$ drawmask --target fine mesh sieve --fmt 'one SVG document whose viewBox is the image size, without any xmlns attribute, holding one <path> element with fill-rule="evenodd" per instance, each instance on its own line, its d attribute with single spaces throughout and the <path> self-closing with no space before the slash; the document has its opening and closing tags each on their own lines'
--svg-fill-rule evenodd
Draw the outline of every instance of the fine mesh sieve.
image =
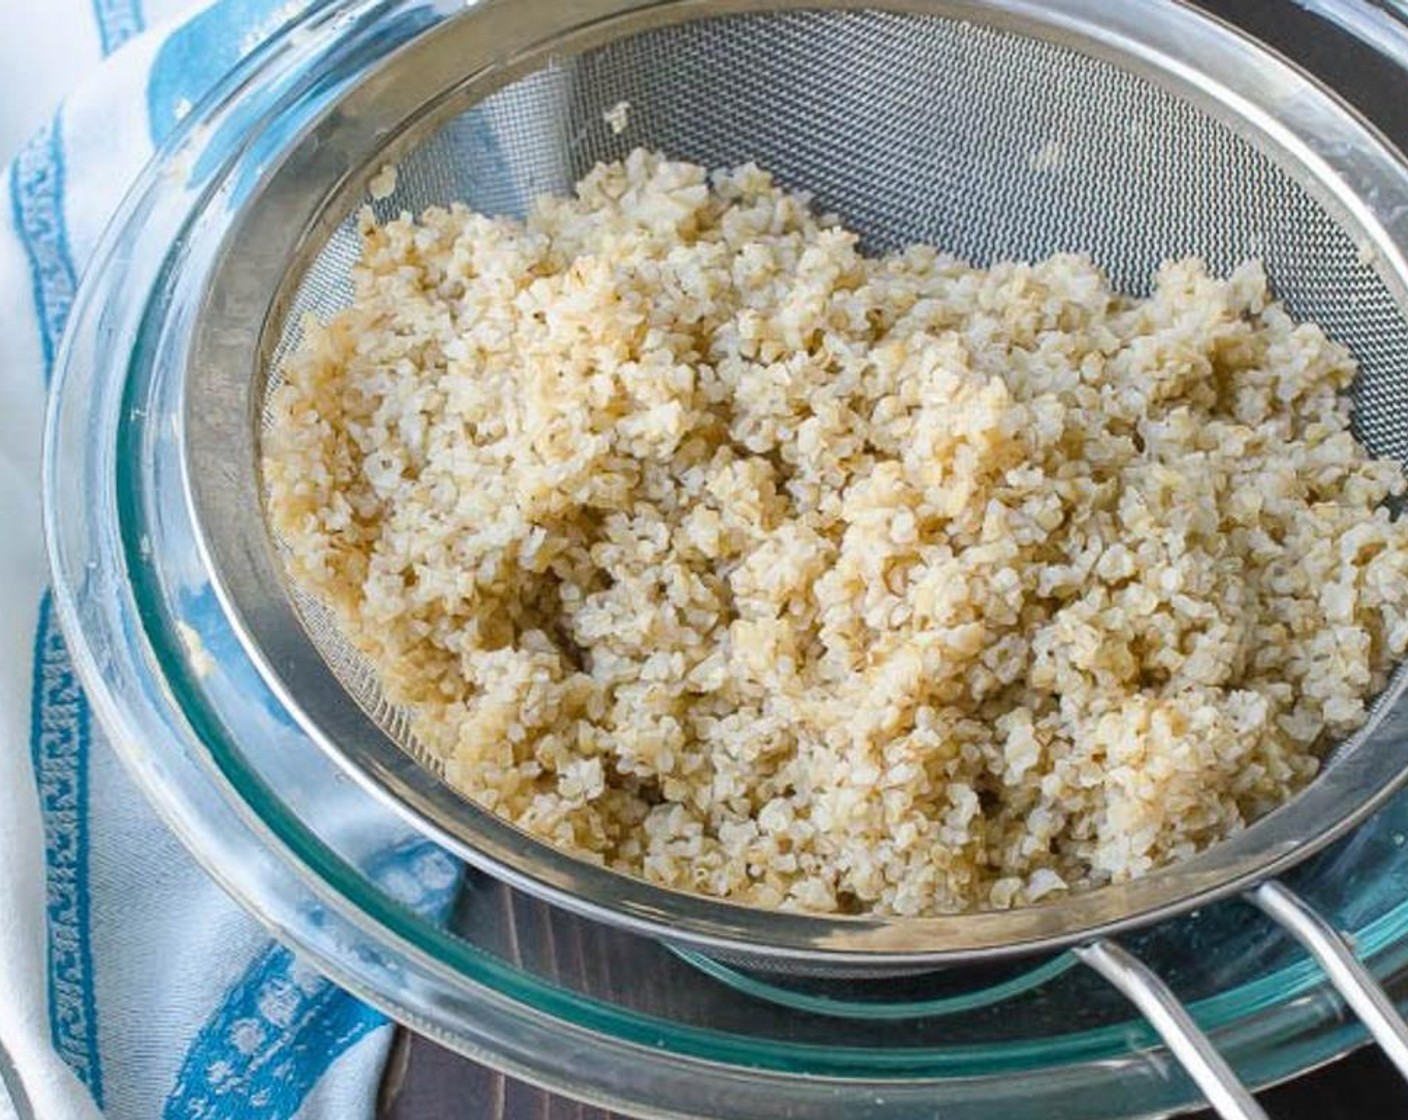
<svg viewBox="0 0 1408 1120">
<path fill-rule="evenodd" d="M 1121 291 L 1144 292 L 1161 260 L 1196 254 L 1222 275 L 1250 256 L 1264 260 L 1279 298 L 1350 347 L 1362 366 L 1355 392 L 1357 434 L 1375 454 L 1408 458 L 1408 413 L 1393 404 L 1408 365 L 1408 321 L 1371 261 L 1370 247 L 1345 230 L 1296 175 L 1221 119 L 1124 68 L 1065 46 L 967 21 L 865 10 L 791 12 L 699 20 L 629 36 L 574 57 L 555 58 L 459 114 L 395 162 L 395 191 L 367 201 L 381 220 L 458 200 L 483 213 L 522 216 L 534 196 L 565 192 L 598 161 L 619 159 L 639 144 L 716 168 L 751 160 L 775 172 L 784 185 L 813 192 L 818 209 L 839 214 L 873 252 L 927 242 L 979 263 L 1039 258 L 1058 251 L 1088 251 Z M 360 249 L 353 213 L 289 282 L 288 309 L 269 326 L 275 341 L 265 398 L 308 313 L 325 320 L 351 300 L 349 273 Z M 415 742 L 408 716 L 382 697 L 376 674 L 341 635 L 329 611 L 289 584 L 302 623 L 346 690 L 398 744 L 433 769 L 437 759 Z M 603 111 L 624 101 L 629 107 L 624 130 L 610 128 Z"/>
<path fill-rule="evenodd" d="M 380 218 L 458 200 L 486 213 L 520 215 L 537 194 L 565 191 L 596 162 L 645 146 L 716 168 L 753 160 L 861 233 L 870 251 L 926 241 L 978 263 L 1087 251 L 1123 291 L 1143 292 L 1162 259 L 1196 254 L 1222 274 L 1249 256 L 1263 259 L 1275 290 L 1296 316 L 1317 321 L 1357 357 L 1355 431 L 1372 452 L 1408 462 L 1408 319 L 1408 172 L 1400 155 L 1331 93 L 1234 30 L 1171 0 L 1116 6 L 1096 0 L 903 0 L 875 5 L 787 0 L 470 0 L 433 0 L 434 18 L 404 26 L 404 41 L 355 86 L 308 89 L 322 113 L 301 136 L 279 135 L 277 121 L 251 124 L 247 143 L 268 151 L 261 174 L 232 186 L 222 201 L 234 213 L 192 330 L 181 432 L 186 488 L 214 588 L 253 662 L 311 739 L 430 836 L 512 884 L 591 917 L 759 967 L 834 975 L 885 973 L 1070 947 L 1132 997 L 1226 1117 L 1260 1113 L 1158 978 L 1104 936 L 1163 919 L 1240 891 L 1304 943 L 1407 1073 L 1408 1034 L 1336 933 L 1272 878 L 1354 826 L 1403 782 L 1408 723 L 1402 671 L 1395 675 L 1361 732 L 1336 748 L 1319 778 L 1290 803 L 1199 857 L 1136 880 L 1022 910 L 904 920 L 769 913 L 669 891 L 586 864 L 529 837 L 451 790 L 325 610 L 290 585 L 263 516 L 259 450 L 269 395 L 307 313 L 325 319 L 347 303 L 358 244 L 353 222 L 375 176 L 394 165 L 396 189 L 369 202 Z M 630 107 L 619 133 L 602 116 L 623 101 Z"/>
<path fill-rule="evenodd" d="M 1408 461 L 1408 412 L 1394 405 L 1408 365 L 1402 246 L 1408 229 L 1408 177 L 1397 154 L 1326 90 L 1228 28 L 1175 3 L 1115 7 L 1090 0 L 907 3 L 876 11 L 849 6 L 596 0 L 564 9 L 545 0 L 490 1 L 471 6 L 410 41 L 359 87 L 336 94 L 309 133 L 283 146 L 260 181 L 247 185 L 197 322 L 186 387 L 184 445 L 189 491 L 217 590 L 259 667 L 315 741 L 435 838 L 511 882 L 594 917 L 787 969 L 890 969 L 1046 950 L 1194 907 L 1276 873 L 1361 820 L 1401 777 L 1398 749 L 1408 725 L 1400 673 L 1377 703 L 1371 720 L 1297 800 L 1202 856 L 1134 882 L 1019 911 L 909 920 L 770 914 L 660 889 L 580 862 L 530 838 L 451 791 L 325 611 L 289 584 L 262 515 L 258 460 L 266 400 L 307 312 L 325 318 L 347 303 L 358 245 L 352 222 L 374 176 L 394 165 L 396 190 L 370 203 L 381 218 L 455 200 L 490 213 L 520 214 L 536 194 L 565 191 L 596 162 L 644 145 L 716 168 L 754 160 L 859 231 L 872 251 L 924 240 L 979 262 L 1088 251 L 1122 290 L 1142 292 L 1162 259 L 1195 253 L 1223 274 L 1246 257 L 1261 257 L 1282 300 L 1350 347 L 1362 366 L 1355 389 L 1357 433 L 1373 452 Z M 614 132 L 602 114 L 625 100 L 626 129 Z"/>
</svg>

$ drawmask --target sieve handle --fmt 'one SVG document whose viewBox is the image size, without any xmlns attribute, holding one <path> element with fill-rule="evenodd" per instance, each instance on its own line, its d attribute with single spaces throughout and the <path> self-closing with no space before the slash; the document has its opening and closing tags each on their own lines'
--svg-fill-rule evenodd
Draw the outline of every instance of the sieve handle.
<svg viewBox="0 0 1408 1120">
<path fill-rule="evenodd" d="M 1102 939 L 1077 948 L 1074 954 L 1124 994 L 1149 1021 L 1222 1120 L 1267 1120 L 1267 1116 L 1167 985 L 1147 965 L 1112 941 Z M 1274 879 L 1252 889 L 1245 897 L 1301 944 L 1321 967 L 1329 981 L 1402 1074 L 1408 1079 L 1408 1025 L 1398 1012 L 1392 1000 L 1356 956 L 1349 940 L 1302 898 Z"/>
<path fill-rule="evenodd" d="M 1150 1023 L 1222 1120 L 1269 1120 L 1267 1115 L 1164 981 L 1144 963 L 1112 941 L 1101 939 L 1076 948 L 1073 952 L 1082 962 L 1096 971 L 1129 999 Z"/>
<path fill-rule="evenodd" d="M 1269 880 L 1248 893 L 1248 899 L 1300 943 L 1319 964 L 1331 983 L 1404 1077 L 1408 1079 L 1408 1028 L 1390 998 L 1355 955 L 1346 937 L 1300 897 L 1279 882 Z"/>
</svg>

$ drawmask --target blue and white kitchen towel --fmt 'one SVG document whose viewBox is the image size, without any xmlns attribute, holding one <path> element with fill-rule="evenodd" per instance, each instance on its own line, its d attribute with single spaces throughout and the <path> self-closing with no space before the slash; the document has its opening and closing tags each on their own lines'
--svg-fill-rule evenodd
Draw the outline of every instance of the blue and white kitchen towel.
<svg viewBox="0 0 1408 1120">
<path fill-rule="evenodd" d="M 309 1 L 223 0 L 192 8 L 186 0 L 0 0 L 0 24 L 9 30 L 0 49 L 0 118 L 21 115 L 40 80 L 112 54 L 20 151 L 4 177 L 0 224 L 0 502 L 0 777 L 0 1087 L 0 1118 L 147 1120 L 269 1120 L 371 1117 L 390 1035 L 388 1022 L 301 965 L 227 898 L 160 824 L 120 767 L 79 689 L 49 603 L 40 524 L 39 453 L 46 383 L 77 280 L 107 218 L 154 147 L 226 68 Z M 432 869 L 432 904 L 443 905 L 447 877 Z"/>
</svg>

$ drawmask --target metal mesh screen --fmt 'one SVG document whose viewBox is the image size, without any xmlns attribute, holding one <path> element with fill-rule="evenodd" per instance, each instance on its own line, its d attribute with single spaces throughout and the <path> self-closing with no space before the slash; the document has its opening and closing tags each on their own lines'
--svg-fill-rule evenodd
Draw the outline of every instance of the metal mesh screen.
<svg viewBox="0 0 1408 1120">
<path fill-rule="evenodd" d="M 1294 176 L 1226 124 L 1137 75 L 1061 45 L 953 20 L 865 11 L 825 11 L 708 19 L 636 35 L 546 67 L 498 91 L 455 119 L 399 163 L 396 191 L 373 206 L 382 219 L 458 199 L 486 213 L 521 214 L 536 194 L 565 191 L 595 163 L 646 146 L 717 168 L 752 160 L 776 173 L 783 185 L 812 192 L 818 209 L 837 213 L 874 251 L 925 241 L 980 263 L 1041 257 L 1057 251 L 1088 251 L 1123 291 L 1143 292 L 1161 260 L 1194 253 L 1224 274 L 1250 255 L 1263 259 L 1277 293 L 1299 317 L 1313 318 L 1354 352 L 1363 369 L 1356 388 L 1358 434 L 1373 452 L 1408 461 L 1408 412 L 1395 404 L 1408 386 L 1408 321 L 1360 248 Z M 269 384 L 277 385 L 277 362 L 297 342 L 303 313 L 327 317 L 346 303 L 357 241 L 348 218 L 299 281 L 281 326 Z M 382 700 L 373 673 L 340 636 L 324 610 L 294 591 L 294 599 L 313 639 L 353 697 L 421 761 L 429 761 L 410 739 L 406 718 Z M 629 101 L 628 126 L 618 135 L 602 120 L 605 109 Z"/>
</svg>

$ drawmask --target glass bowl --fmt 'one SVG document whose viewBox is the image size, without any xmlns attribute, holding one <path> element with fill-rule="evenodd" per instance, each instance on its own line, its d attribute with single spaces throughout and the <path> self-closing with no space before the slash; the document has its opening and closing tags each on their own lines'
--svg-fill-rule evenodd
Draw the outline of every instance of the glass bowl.
<svg viewBox="0 0 1408 1120">
<path fill-rule="evenodd" d="M 463 4 L 357 0 L 330 3 L 296 21 L 245 59 L 187 119 L 135 185 L 103 240 L 77 299 L 57 372 L 45 449 L 45 505 L 58 611 L 97 714 L 146 794 L 207 870 L 275 935 L 350 990 L 415 1029 L 508 1072 L 591 1101 L 645 1115 L 707 1117 L 1125 1117 L 1162 1115 L 1197 1105 L 1197 1092 L 1123 997 L 1065 955 L 883 980 L 818 981 L 743 970 L 558 910 L 456 864 L 319 752 L 249 659 L 213 587 L 180 482 L 181 368 L 215 247 L 266 167 L 328 101 L 405 41 L 461 11 Z M 1310 960 L 1252 907 L 1234 899 L 1122 939 L 1164 976 L 1243 1078 L 1256 1086 L 1291 1076 L 1345 1052 L 1364 1037 Z M 1408 998 L 1408 798 L 1400 796 L 1356 832 L 1296 871 L 1288 881 L 1344 931 L 1396 999 Z M 1408 37 L 1381 6 L 1320 3 L 1276 19 L 1261 32 L 1301 62 L 1297 44 L 1338 44 L 1325 65 L 1396 76 Z M 1374 116 L 1395 98 L 1360 89 L 1361 107 Z M 425 906 L 459 887 L 453 908 Z"/>
</svg>

